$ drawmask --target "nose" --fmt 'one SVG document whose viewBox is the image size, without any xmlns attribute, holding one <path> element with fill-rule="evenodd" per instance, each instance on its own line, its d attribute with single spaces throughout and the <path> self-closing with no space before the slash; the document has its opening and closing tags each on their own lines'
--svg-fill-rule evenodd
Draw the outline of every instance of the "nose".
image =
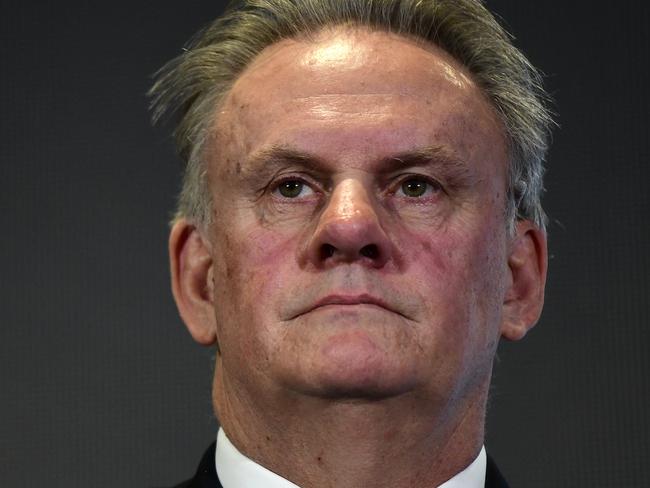
<svg viewBox="0 0 650 488">
<path fill-rule="evenodd" d="M 321 267 L 342 262 L 360 262 L 368 266 L 379 268 L 384 266 L 391 259 L 392 251 L 391 241 L 382 227 L 373 202 L 361 181 L 354 179 L 346 179 L 336 185 L 326 206 L 319 218 L 318 224 L 308 243 L 307 250 L 308 259 L 317 267 Z"/>
</svg>

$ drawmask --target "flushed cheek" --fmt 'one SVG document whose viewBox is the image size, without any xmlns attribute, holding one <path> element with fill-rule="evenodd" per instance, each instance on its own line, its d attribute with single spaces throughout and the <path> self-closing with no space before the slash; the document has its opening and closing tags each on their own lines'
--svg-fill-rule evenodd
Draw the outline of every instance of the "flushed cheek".
<svg viewBox="0 0 650 488">
<path fill-rule="evenodd" d="M 450 278 L 462 281 L 463 277 L 459 273 L 464 274 L 468 256 L 471 260 L 471 252 L 467 249 L 468 243 L 462 234 L 449 232 L 448 229 L 409 229 L 405 228 L 400 230 L 400 237 L 399 247 L 404 255 L 404 260 L 408 269 L 403 270 L 403 274 L 413 276 L 428 283 L 429 287 L 434 286 L 444 287 Z"/>
<path fill-rule="evenodd" d="M 275 236 L 262 233 L 257 235 L 257 239 L 243 241 L 230 238 L 230 252 L 223 254 L 221 269 L 226 282 L 215 302 L 215 314 L 217 321 L 219 346 L 222 352 L 224 368 L 245 383 L 256 384 L 260 381 L 265 381 L 272 369 L 274 353 L 281 341 L 281 328 L 277 326 L 279 318 L 277 307 L 277 298 L 285 280 L 282 275 L 285 265 L 284 255 L 288 252 L 285 244 Z M 229 268 L 230 276 L 225 279 L 225 268 Z"/>
<path fill-rule="evenodd" d="M 499 277 L 486 259 L 489 252 L 478 236 L 471 236 L 461 233 L 454 234 L 448 233 L 434 236 L 413 232 L 409 236 L 411 243 L 406 250 L 409 254 L 407 261 L 413 269 L 406 272 L 414 282 L 413 290 L 419 294 L 424 307 L 422 311 L 419 343 L 431 345 L 426 359 L 429 370 L 433 371 L 440 382 L 449 381 L 452 389 L 453 378 L 467 378 L 468 386 L 472 384 L 473 372 L 482 371 L 489 365 L 497 330 Z"/>
<path fill-rule="evenodd" d="M 297 237 L 291 233 L 282 233 L 256 226 L 252 228 L 239 228 L 222 239 L 224 245 L 220 260 L 221 274 L 230 285 L 226 306 L 255 315 L 260 314 L 272 321 L 278 320 L 277 297 L 300 277 L 296 276 L 295 259 Z M 235 225 L 229 228 L 235 229 Z"/>
<path fill-rule="evenodd" d="M 473 306 L 481 306 L 487 294 L 498 294 L 501 277 L 497 263 L 502 252 L 501 244 L 487 228 L 483 233 L 480 228 L 471 233 L 449 227 L 443 232 L 433 233 L 422 230 L 407 230 L 403 232 L 404 239 L 400 246 L 405 255 L 406 269 L 404 273 L 411 276 L 416 283 L 415 289 L 422 293 L 422 301 L 429 306 L 428 312 L 435 317 L 444 314 L 454 318 L 454 322 L 440 324 L 441 326 L 453 328 L 455 333 L 460 331 L 455 321 L 469 321 Z"/>
</svg>

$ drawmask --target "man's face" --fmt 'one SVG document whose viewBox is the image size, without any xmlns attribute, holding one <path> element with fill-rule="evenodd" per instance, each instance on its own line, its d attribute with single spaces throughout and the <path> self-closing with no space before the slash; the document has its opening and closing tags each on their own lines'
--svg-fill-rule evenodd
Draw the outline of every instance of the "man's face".
<svg viewBox="0 0 650 488">
<path fill-rule="evenodd" d="M 504 296 L 509 283 L 507 258 L 508 242 L 504 219 L 506 154 L 502 128 L 491 106 L 461 66 L 441 50 L 384 33 L 342 30 L 322 34 L 317 41 L 283 40 L 264 51 L 238 80 L 218 112 L 208 155 L 208 177 L 215 210 L 209 237 L 213 261 L 214 303 L 222 377 L 258 398 L 284 391 L 322 397 L 385 397 L 411 392 L 444 402 L 486 385 L 498 339 Z"/>
</svg>

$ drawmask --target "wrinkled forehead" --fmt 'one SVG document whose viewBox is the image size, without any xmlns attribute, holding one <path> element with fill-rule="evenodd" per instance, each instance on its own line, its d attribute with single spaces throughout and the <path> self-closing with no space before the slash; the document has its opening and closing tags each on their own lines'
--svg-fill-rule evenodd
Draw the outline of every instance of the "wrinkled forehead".
<svg viewBox="0 0 650 488">
<path fill-rule="evenodd" d="M 312 39 L 285 39 L 266 48 L 239 77 L 218 110 L 214 135 L 225 138 L 229 144 L 239 143 L 243 152 L 250 152 L 255 144 L 262 144 L 266 138 L 278 137 L 274 130 L 304 132 L 316 128 L 325 129 L 330 120 L 329 129 L 355 127 L 357 140 L 365 129 L 371 135 L 376 124 L 392 125 L 407 133 L 458 128 L 465 132 L 502 132 L 500 121 L 492 107 L 465 67 L 440 48 L 390 33 L 348 28 L 328 29 Z M 291 127 L 286 120 L 294 116 L 300 119 L 302 127 Z"/>
<path fill-rule="evenodd" d="M 443 90 L 449 85 L 456 87 L 459 95 L 476 96 L 482 98 L 482 94 L 465 67 L 443 50 L 434 45 L 395 34 L 358 28 L 338 27 L 324 31 L 312 38 L 284 39 L 264 49 L 237 79 L 222 105 L 222 109 L 236 109 L 239 101 L 267 100 L 268 92 L 261 92 L 260 87 L 272 88 L 274 79 L 282 82 L 275 86 L 289 99 L 305 97 L 315 93 L 340 93 L 342 87 L 348 94 L 421 94 L 422 87 L 428 85 L 433 95 L 438 90 Z"/>
</svg>

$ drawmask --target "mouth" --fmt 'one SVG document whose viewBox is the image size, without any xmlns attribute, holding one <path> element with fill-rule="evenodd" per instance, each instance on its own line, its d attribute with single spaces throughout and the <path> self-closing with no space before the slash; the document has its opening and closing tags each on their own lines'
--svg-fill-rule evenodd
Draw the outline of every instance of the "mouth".
<svg viewBox="0 0 650 488">
<path fill-rule="evenodd" d="M 331 294 L 320 299 L 300 313 L 296 317 L 327 307 L 333 306 L 346 307 L 356 307 L 366 305 L 371 305 L 401 316 L 407 319 L 410 319 L 405 315 L 380 298 L 365 293 L 352 295 L 348 294 Z"/>
</svg>

